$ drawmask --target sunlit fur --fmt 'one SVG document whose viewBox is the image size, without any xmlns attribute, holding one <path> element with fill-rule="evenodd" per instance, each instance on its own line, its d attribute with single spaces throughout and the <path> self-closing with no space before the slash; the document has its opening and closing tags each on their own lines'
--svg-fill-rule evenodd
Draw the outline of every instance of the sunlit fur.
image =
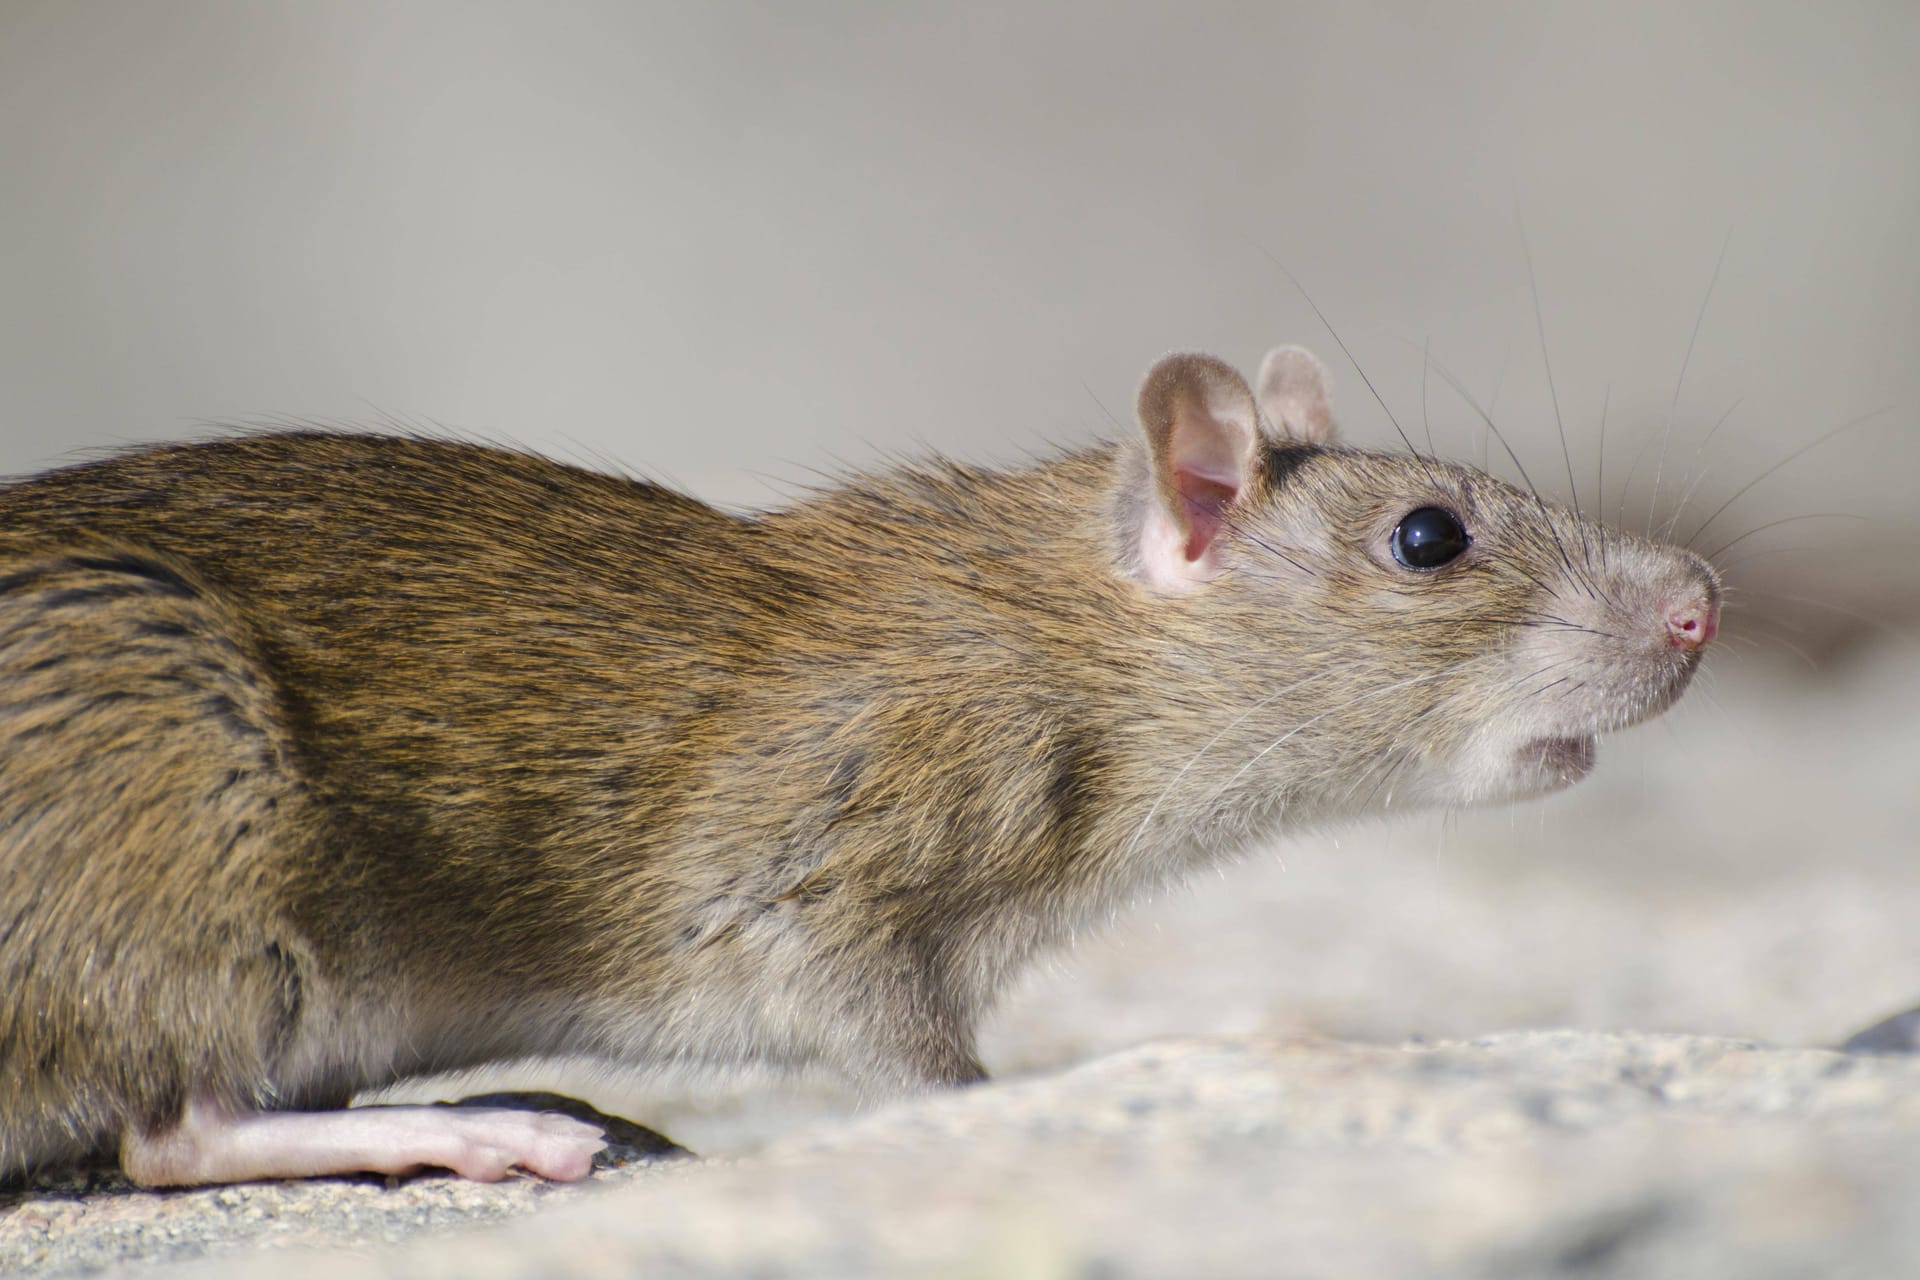
<svg viewBox="0 0 1920 1280">
<path fill-rule="evenodd" d="M 881 1087 L 976 1080 L 975 1020 L 1032 951 L 1143 889 L 1298 824 L 1413 802 L 1451 803 L 1543 791 L 1579 771 L 1526 745 L 1599 733 L 1657 711 L 1684 687 L 1695 659 L 1665 643 L 1656 597 L 1669 582 L 1712 590 L 1711 574 L 1692 556 L 1599 531 L 1481 474 L 1418 459 L 1268 441 L 1219 541 L 1220 576 L 1184 594 L 1152 590 L 1132 562 L 1152 470 L 1139 444 L 1095 448 L 1005 473 L 944 464 L 850 479 L 784 512 L 737 518 L 664 490 L 519 454 L 428 440 L 294 433 L 139 451 L 0 490 L 0 1171 L 48 1165 L 170 1123 L 191 1095 L 243 1107 L 325 1106 L 406 1075 L 519 1057 L 577 1055 L 662 1064 L 828 1064 Z M 1475 540 L 1466 558 L 1426 575 L 1395 566 L 1386 543 L 1399 516 L 1431 503 L 1458 510 Z"/>
</svg>

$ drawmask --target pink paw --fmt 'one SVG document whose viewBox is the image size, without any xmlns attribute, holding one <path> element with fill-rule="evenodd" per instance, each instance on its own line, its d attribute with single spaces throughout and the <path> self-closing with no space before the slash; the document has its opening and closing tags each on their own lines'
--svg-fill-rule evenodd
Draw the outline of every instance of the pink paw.
<svg viewBox="0 0 1920 1280">
<path fill-rule="evenodd" d="M 501 1180 L 516 1168 L 556 1181 L 577 1181 L 591 1174 L 593 1157 L 606 1146 L 602 1130 L 567 1116 L 506 1109 L 432 1108 L 433 1114 L 447 1118 L 444 1131 L 428 1142 L 416 1167 L 443 1167 L 471 1180 L 489 1182 Z"/>
<path fill-rule="evenodd" d="M 594 1155 L 606 1146 L 601 1129 L 566 1116 L 510 1109 L 415 1106 L 371 1107 L 324 1112 L 235 1112 L 204 1101 L 194 1101 L 171 1131 L 149 1134 L 130 1131 L 122 1140 L 121 1163 L 128 1176 L 142 1185 L 189 1185 L 372 1172 L 400 1175 L 440 1167 L 477 1181 L 498 1181 L 517 1168 L 550 1179 L 575 1182 L 590 1175 Z"/>
</svg>

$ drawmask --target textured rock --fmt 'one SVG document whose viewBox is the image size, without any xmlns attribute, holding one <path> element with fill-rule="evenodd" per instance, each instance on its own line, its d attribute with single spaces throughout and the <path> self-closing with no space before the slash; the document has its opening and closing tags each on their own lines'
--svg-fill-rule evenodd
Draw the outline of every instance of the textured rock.
<svg viewBox="0 0 1920 1280">
<path fill-rule="evenodd" d="M 343 1182 L 25 1203 L 7 1211 L 8 1263 L 76 1268 L 107 1257 L 177 1258 L 203 1247 L 221 1225 L 277 1246 L 351 1242 L 355 1254 L 287 1252 L 272 1263 L 277 1276 L 386 1275 L 866 1275 L 1731 1276 L 1821 1274 L 1892 1274 L 1899 1259 L 1920 1256 L 1920 1222 L 1909 1211 L 1920 1184 L 1920 1058 L 1779 1049 L 1701 1037 L 1536 1032 L 1399 1048 L 1247 1037 L 1153 1043 L 1055 1075 L 916 1100 L 788 1136 L 747 1159 L 676 1162 L 598 1176 L 595 1187 L 475 1186 L 432 1177 L 397 1185 Z M 481 1233 L 434 1234 L 380 1251 L 365 1246 L 462 1219 L 499 1219 L 538 1207 L 546 1211 Z M 174 1274 L 255 1275 L 263 1259 L 251 1252 L 211 1258 Z"/>
</svg>

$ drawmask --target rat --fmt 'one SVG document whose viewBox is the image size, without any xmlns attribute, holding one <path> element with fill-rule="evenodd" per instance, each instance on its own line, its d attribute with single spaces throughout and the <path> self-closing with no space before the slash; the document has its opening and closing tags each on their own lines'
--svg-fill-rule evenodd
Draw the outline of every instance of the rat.
<svg viewBox="0 0 1920 1280">
<path fill-rule="evenodd" d="M 1535 795 L 1575 783 L 1593 767 L 1596 737 L 1655 715 L 1684 691 L 1718 627 L 1720 580 L 1696 554 L 1605 528 L 1479 471 L 1422 455 L 1363 451 L 1337 442 L 1324 366 L 1302 348 L 1271 352 L 1253 384 L 1214 356 L 1167 356 L 1141 386 L 1138 436 L 1003 470 L 938 461 L 839 480 L 784 509 L 732 515 L 669 489 L 493 447 L 414 437 L 297 430 L 148 447 L 40 474 L 0 489 L 0 1177 L 114 1155 L 135 1182 L 159 1186 L 443 1167 L 471 1178 L 584 1178 L 602 1135 L 578 1120 L 506 1110 L 347 1106 L 353 1094 L 410 1077 L 536 1057 L 702 1068 L 832 1068 L 876 1089 L 958 1086 L 982 1080 L 973 1026 L 1034 953 L 1140 893 L 1301 827 L 1407 805 L 1468 805 Z"/>
</svg>

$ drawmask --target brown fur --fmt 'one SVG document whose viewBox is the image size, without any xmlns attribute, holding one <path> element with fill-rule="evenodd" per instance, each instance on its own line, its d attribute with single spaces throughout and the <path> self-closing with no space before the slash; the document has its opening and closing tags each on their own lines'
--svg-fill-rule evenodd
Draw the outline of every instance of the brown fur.
<svg viewBox="0 0 1920 1280">
<path fill-rule="evenodd" d="M 170 1124 L 191 1094 L 240 1107 L 322 1107 L 411 1074 L 528 1056 L 584 1054 L 647 1062 L 829 1064 L 885 1086 L 977 1080 L 972 1026 L 1024 958 L 1091 914 L 1274 830 L 1415 798 L 1452 803 L 1503 789 L 1446 774 L 1507 720 L 1565 736 L 1627 724 L 1675 697 L 1693 666 L 1628 634 L 1666 581 L 1704 582 L 1698 561 L 1595 529 L 1465 468 L 1267 438 L 1216 545 L 1220 576 L 1190 593 L 1147 589 L 1134 558 L 1141 509 L 1169 490 L 1140 444 L 1092 449 L 1007 473 L 941 464 L 850 480 L 785 512 L 733 517 L 672 492 L 508 451 L 419 439 L 292 433 L 156 448 L 46 474 L 0 494 L 0 1171 L 54 1164 Z M 1473 513 L 1472 562 L 1413 576 L 1379 554 L 1394 520 L 1435 497 Z M 1584 691 L 1532 688 L 1513 655 L 1532 643 L 1525 665 L 1578 665 Z M 1529 775 L 1514 791 L 1571 780 Z"/>
</svg>

